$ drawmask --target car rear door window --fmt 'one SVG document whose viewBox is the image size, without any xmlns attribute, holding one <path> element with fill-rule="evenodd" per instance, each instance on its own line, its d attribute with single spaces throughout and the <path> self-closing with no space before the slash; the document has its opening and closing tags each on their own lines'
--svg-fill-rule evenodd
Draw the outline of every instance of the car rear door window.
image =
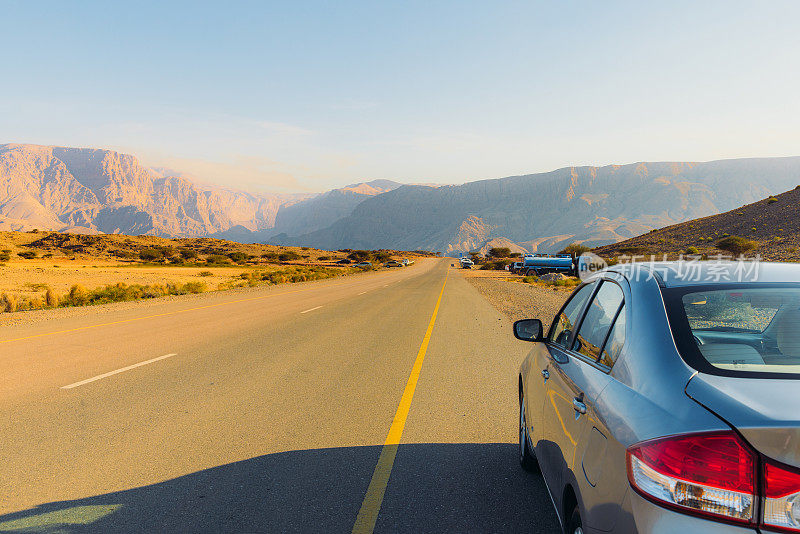
<svg viewBox="0 0 800 534">
<path fill-rule="evenodd" d="M 559 314 L 554 321 L 549 334 L 549 341 L 562 346 L 567 349 L 571 342 L 572 337 L 579 315 L 585 304 L 591 295 L 596 285 L 595 283 L 590 283 L 578 289 Z"/>
<path fill-rule="evenodd" d="M 625 328 L 626 324 L 625 309 L 624 303 L 618 313 L 611 331 L 602 350 L 599 363 L 609 368 L 613 366 L 623 347 L 625 339 Z"/>
<path fill-rule="evenodd" d="M 573 350 L 594 361 L 599 359 L 601 350 L 624 299 L 623 293 L 620 287 L 614 283 L 606 281 L 600 287 L 588 308 L 577 334 Z"/>
</svg>

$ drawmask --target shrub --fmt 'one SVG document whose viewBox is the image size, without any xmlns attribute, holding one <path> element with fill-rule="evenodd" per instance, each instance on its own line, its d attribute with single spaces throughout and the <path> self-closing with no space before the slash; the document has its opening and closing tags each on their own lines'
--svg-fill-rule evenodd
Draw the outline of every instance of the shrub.
<svg viewBox="0 0 800 534">
<path fill-rule="evenodd" d="M 776 197 L 772 196 L 767 199 L 767 200 L 769 204 L 775 203 L 779 201 L 778 200 Z"/>
<path fill-rule="evenodd" d="M 4 252 L 0 253 L 0 261 L 4 262 L 10 260 L 10 256 L 8 253 Z"/>
<path fill-rule="evenodd" d="M 160 250 L 156 248 L 147 248 L 140 250 L 139 255 L 140 259 L 144 261 L 158 261 L 164 259 L 164 253 Z"/>
<path fill-rule="evenodd" d="M 183 247 L 179 247 L 178 252 L 183 259 L 187 260 L 191 260 L 197 258 L 198 254 L 195 250 L 189 248 Z"/>
<path fill-rule="evenodd" d="M 3 293 L 0 297 L 0 303 L 2 306 L 3 311 L 9 313 L 17 311 L 17 299 L 14 295 L 10 295 Z"/>
<path fill-rule="evenodd" d="M 509 247 L 494 247 L 489 250 L 489 256 L 496 258 L 505 258 L 510 257 L 511 251 Z"/>
<path fill-rule="evenodd" d="M 68 296 L 68 301 L 70 305 L 77 306 L 81 306 L 87 304 L 89 299 L 89 294 L 87 290 L 82 286 L 78 284 L 74 284 L 70 289 Z"/>
<path fill-rule="evenodd" d="M 318 261 L 328 261 L 332 258 L 329 256 L 320 256 L 316 259 L 318 259 Z"/>
<path fill-rule="evenodd" d="M 690 246 L 686 248 L 685 253 L 687 254 L 694 255 L 699 253 L 699 251 L 696 247 L 692 246 Z"/>
<path fill-rule="evenodd" d="M 194 294 L 201 293 L 206 290 L 206 284 L 202 282 L 188 282 L 184 284 L 183 288 L 186 292 Z"/>
<path fill-rule="evenodd" d="M 737 255 L 743 254 L 755 248 L 756 246 L 756 242 L 739 236 L 730 236 L 720 240 L 716 244 L 716 248 L 730 252 Z"/>
<path fill-rule="evenodd" d="M 212 264 L 226 264 L 230 263 L 230 259 L 227 256 L 218 254 L 211 254 L 206 260 L 207 263 Z"/>
<path fill-rule="evenodd" d="M 282 262 L 294 261 L 300 259 L 300 255 L 294 251 L 286 251 L 278 254 L 278 260 Z"/>
<path fill-rule="evenodd" d="M 59 304 L 59 298 L 55 292 L 52 289 L 48 288 L 45 293 L 45 302 L 46 306 L 51 307 L 57 307 Z"/>
<path fill-rule="evenodd" d="M 232 252 L 227 255 L 233 262 L 241 264 L 246 262 L 250 258 L 247 254 L 240 252 Z"/>
<path fill-rule="evenodd" d="M 198 276 L 205 277 L 211 276 L 214 274 L 210 271 L 205 270 L 198 273 Z"/>
<path fill-rule="evenodd" d="M 113 251 L 112 255 L 113 254 L 116 257 L 124 259 L 132 259 L 136 257 L 136 255 L 134 252 L 127 250 L 120 249 Z"/>
<path fill-rule="evenodd" d="M 348 258 L 356 262 L 362 262 L 367 261 L 372 259 L 372 255 L 371 251 L 365 250 L 354 250 L 348 254 Z"/>
<path fill-rule="evenodd" d="M 388 262 L 391 258 L 391 253 L 384 251 L 375 251 L 372 256 L 374 261 L 380 263 Z"/>
<path fill-rule="evenodd" d="M 506 266 L 514 262 L 510 259 L 498 259 L 500 260 L 490 261 L 481 266 L 481 270 L 504 270 Z"/>
<path fill-rule="evenodd" d="M 37 253 L 34 251 L 25 251 L 17 253 L 18 256 L 23 258 L 26 259 L 33 259 L 37 257 Z"/>
</svg>

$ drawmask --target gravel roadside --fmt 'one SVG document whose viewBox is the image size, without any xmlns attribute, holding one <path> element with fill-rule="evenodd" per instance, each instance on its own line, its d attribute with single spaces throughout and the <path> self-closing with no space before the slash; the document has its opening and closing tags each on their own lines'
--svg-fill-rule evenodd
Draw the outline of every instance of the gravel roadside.
<svg viewBox="0 0 800 534">
<path fill-rule="evenodd" d="M 505 277 L 471 276 L 465 272 L 465 278 L 494 306 L 512 320 L 531 318 L 540 318 L 547 329 L 550 324 L 572 290 L 556 289 L 513 281 Z"/>
</svg>

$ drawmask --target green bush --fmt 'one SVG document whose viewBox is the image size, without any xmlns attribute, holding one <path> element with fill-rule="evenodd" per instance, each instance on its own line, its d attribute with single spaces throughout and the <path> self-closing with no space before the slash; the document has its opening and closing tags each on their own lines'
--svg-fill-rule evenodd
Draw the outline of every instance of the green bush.
<svg viewBox="0 0 800 534">
<path fill-rule="evenodd" d="M 278 260 L 282 262 L 294 261 L 300 259 L 300 255 L 294 251 L 286 251 L 278 254 Z"/>
<path fill-rule="evenodd" d="M 212 254 L 205 260 L 209 264 L 213 264 L 220 265 L 229 264 L 230 260 L 227 256 L 219 254 Z"/>
<path fill-rule="evenodd" d="M 250 259 L 250 256 L 244 253 L 240 252 L 232 252 L 227 255 L 233 262 L 240 264 L 244 263 Z"/>
<path fill-rule="evenodd" d="M 188 282 L 184 284 L 167 284 L 166 286 L 158 284 L 151 285 L 127 284 L 123 283 L 111 284 L 90 290 L 76 284 L 71 287 L 69 294 L 60 300 L 59 304 L 63 306 L 80 306 L 146 299 L 159 297 L 167 295 L 180 295 L 190 293 L 200 293 L 206 290 L 206 285 L 201 282 Z"/>
<path fill-rule="evenodd" d="M 198 257 L 198 253 L 194 250 L 189 248 L 183 247 L 178 248 L 178 252 L 184 260 L 190 260 L 194 259 Z"/>
<path fill-rule="evenodd" d="M 779 201 L 778 200 L 776 197 L 772 196 L 767 199 L 767 200 L 769 204 L 775 203 Z"/>
<path fill-rule="evenodd" d="M 371 251 L 365 250 L 354 250 L 348 254 L 348 258 L 356 262 L 362 262 L 371 260 L 373 256 Z"/>
<path fill-rule="evenodd" d="M 507 258 L 511 256 L 511 251 L 509 247 L 494 247 L 489 250 L 489 256 L 496 258 Z"/>
<path fill-rule="evenodd" d="M 33 259 L 37 257 L 37 253 L 34 251 L 25 251 L 17 253 L 18 256 L 23 258 L 26 259 Z"/>
<path fill-rule="evenodd" d="M 685 253 L 687 254 L 694 255 L 699 253 L 699 251 L 696 247 L 692 246 L 690 246 L 686 248 Z"/>
<path fill-rule="evenodd" d="M 205 270 L 198 273 L 198 276 L 205 277 L 211 276 L 214 274 L 210 271 Z"/>
<path fill-rule="evenodd" d="M 574 258 L 579 257 L 590 250 L 590 248 L 581 244 L 577 243 L 572 243 L 559 252 L 559 254 L 570 254 Z"/>
<path fill-rule="evenodd" d="M 150 262 L 164 260 L 164 253 L 160 250 L 156 248 L 146 248 L 139 251 L 139 258 L 144 261 Z"/>
<path fill-rule="evenodd" d="M 730 236 L 720 240 L 716 244 L 716 248 L 730 252 L 737 255 L 743 254 L 755 248 L 757 243 L 751 240 L 737 236 Z"/>
</svg>

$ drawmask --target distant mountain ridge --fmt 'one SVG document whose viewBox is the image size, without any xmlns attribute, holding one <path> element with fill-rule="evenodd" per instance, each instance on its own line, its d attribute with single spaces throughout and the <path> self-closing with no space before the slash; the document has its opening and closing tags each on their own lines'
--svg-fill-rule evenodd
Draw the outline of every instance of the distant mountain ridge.
<svg viewBox="0 0 800 534">
<path fill-rule="evenodd" d="M 255 194 L 239 191 L 199 187 L 185 177 L 163 176 L 141 165 L 135 157 L 108 150 L 7 144 L 0 146 L 0 230 L 21 230 L 36 228 L 67 231 L 157 235 L 162 236 L 204 236 L 239 225 L 254 230 L 272 227 L 280 206 L 295 199 L 298 195 Z"/>
<path fill-rule="evenodd" d="M 724 160 L 703 163 L 663 162 L 595 167 L 570 167 L 550 172 L 444 186 L 404 185 L 387 180 L 356 183 L 320 194 L 258 194 L 199 185 L 187 178 L 145 168 L 134 157 L 108 150 L 8 144 L 0 146 L 0 230 L 50 229 L 70 232 L 139 234 L 181 237 L 209 236 L 246 242 L 309 246 L 324 249 L 358 248 L 425 249 L 452 254 L 485 248 L 489 243 L 502 243 L 530 251 L 555 251 L 576 240 L 593 247 L 615 242 L 682 221 L 719 213 L 791 188 L 800 183 L 800 157 Z"/>
<path fill-rule="evenodd" d="M 651 229 L 728 210 L 800 184 L 800 157 L 776 158 L 725 160 L 702 163 L 663 162 L 597 167 L 571 167 L 545 173 L 466 183 L 462 185 L 437 187 L 406 186 L 366 199 L 353 209 L 352 214 L 325 228 L 297 237 L 292 243 L 328 249 L 345 248 L 379 248 L 440 250 L 451 254 L 480 248 L 493 239 L 504 238 L 533 251 L 555 251 L 576 240 L 595 247 L 642 234 Z"/>
</svg>

